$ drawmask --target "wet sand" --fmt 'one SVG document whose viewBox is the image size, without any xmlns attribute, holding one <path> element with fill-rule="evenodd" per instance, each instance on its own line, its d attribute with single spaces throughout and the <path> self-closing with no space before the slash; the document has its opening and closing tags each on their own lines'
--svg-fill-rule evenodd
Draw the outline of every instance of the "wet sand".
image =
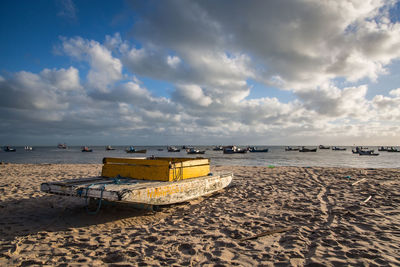
<svg viewBox="0 0 400 267">
<path fill-rule="evenodd" d="M 400 169 L 375 169 L 299 167 L 233 167 L 221 166 L 213 167 L 213 172 L 225 170 L 233 171 L 235 176 L 231 186 L 211 196 L 204 197 L 185 203 L 164 207 L 158 212 L 139 210 L 112 204 L 104 206 L 97 215 L 86 214 L 84 199 L 80 199 L 42 193 L 39 189 L 42 182 L 84 177 L 99 176 L 102 165 L 20 164 L 2 164 L 0 168 L 0 266 L 53 265 L 110 265 L 155 266 L 204 265 L 225 266 L 290 265 L 294 266 L 383 265 L 400 266 Z"/>
</svg>

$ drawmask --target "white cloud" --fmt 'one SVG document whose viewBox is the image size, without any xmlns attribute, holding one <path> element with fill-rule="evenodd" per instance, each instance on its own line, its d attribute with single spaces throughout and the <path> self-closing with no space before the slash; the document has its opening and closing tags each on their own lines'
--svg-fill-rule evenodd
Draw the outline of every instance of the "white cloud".
<svg viewBox="0 0 400 267">
<path fill-rule="evenodd" d="M 191 104 L 195 107 L 199 106 L 203 107 L 207 107 L 208 106 L 212 103 L 212 99 L 208 96 L 205 95 L 201 87 L 198 86 L 193 84 L 179 84 L 181 85 L 177 85 L 177 89 L 175 92 L 174 97 L 177 102 L 185 103 L 190 106 Z"/>
<path fill-rule="evenodd" d="M 122 79 L 122 64 L 118 58 L 113 57 L 112 52 L 104 46 L 97 42 L 92 40 L 86 40 L 80 37 L 67 39 L 62 37 L 64 52 L 80 61 L 87 61 L 91 67 L 87 76 L 88 85 L 92 88 L 106 93 L 112 85 L 119 80 Z"/>
<path fill-rule="evenodd" d="M 400 97 L 400 88 L 398 88 L 393 90 L 392 90 L 388 93 L 391 95 L 395 97 Z"/>
<path fill-rule="evenodd" d="M 369 81 L 376 81 L 384 74 L 389 74 L 388 65 L 400 57 L 400 24 L 389 20 L 388 9 L 395 1 L 371 0 L 309 0 L 287 1 L 278 0 L 245 2 L 241 1 L 195 1 L 185 2 L 172 0 L 160 2 L 138 19 L 132 31 L 133 45 L 118 33 L 105 37 L 104 43 L 79 37 L 61 39 L 63 53 L 77 61 L 87 72 L 87 76 L 80 78 L 77 67 L 62 69 L 44 69 L 37 73 L 22 71 L 6 77 L 0 76 L 0 116 L 2 124 L 35 120 L 38 127 L 30 125 L 31 129 L 50 128 L 59 133 L 66 131 L 84 133 L 89 130 L 120 135 L 157 136 L 162 144 L 169 137 L 180 142 L 221 140 L 222 136 L 227 140 L 249 140 L 282 143 L 293 141 L 315 142 L 319 138 L 348 141 L 391 135 L 400 120 L 400 89 L 391 90 L 388 96 L 379 95 L 370 100 L 367 95 Z M 249 80 L 269 86 L 274 86 L 276 90 L 291 90 L 295 99 L 291 101 L 278 97 L 264 97 L 248 100 L 253 90 Z M 161 97 L 157 95 L 159 88 L 148 88 L 140 81 L 143 77 L 169 83 L 174 91 Z"/>
<path fill-rule="evenodd" d="M 167 58 L 167 64 L 171 66 L 172 68 L 176 68 L 181 61 L 179 57 L 175 56 L 170 56 L 170 54 Z"/>
<path fill-rule="evenodd" d="M 52 69 L 54 70 L 44 69 L 40 74 L 36 74 L 24 71 L 16 73 L 7 79 L 3 78 L 0 82 L 1 90 L 0 92 L 2 96 L 0 102 L 3 106 L 25 110 L 62 110 L 68 108 L 69 102 L 65 101 L 70 95 L 69 91 L 77 91 L 82 89 L 79 80 L 78 70 L 72 67 L 68 69 Z"/>
<path fill-rule="evenodd" d="M 80 90 L 83 88 L 80 84 L 79 72 L 76 68 L 72 67 L 71 67 L 67 69 L 62 69 L 58 70 L 54 69 L 50 70 L 51 69 L 44 69 L 40 74 L 41 78 L 45 80 L 47 83 L 51 84 L 57 88 L 61 90 L 69 90 L 73 91 L 76 90 Z"/>
<path fill-rule="evenodd" d="M 304 0 L 291 2 L 276 0 L 272 1 L 255 1 L 251 3 L 236 1 L 220 1 L 216 2 L 200 1 L 193 1 L 183 4 L 176 1 L 165 1 L 137 23 L 134 29 L 134 36 L 145 43 L 163 44 L 165 48 L 173 50 L 191 67 L 193 72 L 215 73 L 211 78 L 224 75 L 219 66 L 223 66 L 224 72 L 233 74 L 237 73 L 229 62 L 220 58 L 217 54 L 236 54 L 251 58 L 240 72 L 247 77 L 252 76 L 268 84 L 274 84 L 277 78 L 281 81 L 280 85 L 288 89 L 306 89 L 316 87 L 337 77 L 343 77 L 352 82 L 365 78 L 374 80 L 380 75 L 386 72 L 384 66 L 399 56 L 400 32 L 398 23 L 391 22 L 388 18 L 388 9 L 395 1 L 372 0 L 368 1 L 350 1 L 346 0 L 332 1 Z M 203 83 L 196 81 L 197 85 Z"/>
</svg>

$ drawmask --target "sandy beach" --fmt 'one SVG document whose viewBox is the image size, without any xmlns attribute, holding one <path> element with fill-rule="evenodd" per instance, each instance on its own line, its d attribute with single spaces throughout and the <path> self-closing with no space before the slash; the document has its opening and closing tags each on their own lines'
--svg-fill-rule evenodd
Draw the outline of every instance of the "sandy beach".
<svg viewBox="0 0 400 267">
<path fill-rule="evenodd" d="M 40 184 L 44 182 L 100 175 L 101 164 L 80 165 L 76 164 L 1 164 L 0 169 L 0 266 L 48 265 L 52 266 L 75 265 L 174 266 L 186 265 L 237 266 L 275 265 L 280 266 L 327 266 L 356 265 L 365 266 L 400 265 L 400 169 L 378 169 L 295 167 L 242 167 L 214 166 L 212 172 L 232 170 L 235 176 L 231 186 L 213 195 L 197 199 L 187 203 L 165 207 L 156 212 L 133 209 L 116 205 L 105 205 L 97 215 L 86 214 L 84 199 L 73 198 L 47 194 L 40 192 Z"/>
</svg>

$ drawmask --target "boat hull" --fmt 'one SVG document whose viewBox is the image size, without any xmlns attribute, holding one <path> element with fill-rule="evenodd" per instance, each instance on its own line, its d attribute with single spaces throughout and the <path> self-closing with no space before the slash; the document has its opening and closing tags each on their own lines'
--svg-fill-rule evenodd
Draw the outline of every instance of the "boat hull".
<svg viewBox="0 0 400 267">
<path fill-rule="evenodd" d="M 317 152 L 317 151 L 316 147 L 315 149 L 300 149 L 299 152 Z"/>
<path fill-rule="evenodd" d="M 254 153 L 266 153 L 270 150 L 268 149 L 264 149 L 256 150 L 258 149 L 254 150 L 249 150 L 249 152 Z"/>
<path fill-rule="evenodd" d="M 143 154 L 147 152 L 147 150 L 136 150 L 132 151 L 130 150 L 126 150 L 126 153 L 142 153 Z"/>
<path fill-rule="evenodd" d="M 89 198 L 102 199 L 109 201 L 125 202 L 137 204 L 154 205 L 168 205 L 188 201 L 206 195 L 211 194 L 224 188 L 230 184 L 233 178 L 233 173 L 223 173 L 172 182 L 149 181 L 125 178 L 122 183 L 116 183 L 114 178 L 94 177 L 57 182 L 45 183 L 41 183 L 41 191 L 48 193 L 80 197 L 85 197 Z"/>
<path fill-rule="evenodd" d="M 187 154 L 205 154 L 205 151 L 193 151 L 195 152 L 191 151 L 188 151 Z"/>
</svg>

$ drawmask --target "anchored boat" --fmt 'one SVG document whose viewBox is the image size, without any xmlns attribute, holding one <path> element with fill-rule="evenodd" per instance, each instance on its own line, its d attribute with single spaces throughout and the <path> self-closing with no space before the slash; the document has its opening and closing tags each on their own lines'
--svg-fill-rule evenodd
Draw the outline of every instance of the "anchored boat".
<svg viewBox="0 0 400 267">
<path fill-rule="evenodd" d="M 136 149 L 132 146 L 131 146 L 125 150 L 127 154 L 128 153 L 141 153 L 143 154 L 147 152 L 147 151 L 146 149 L 138 150 Z"/>
<path fill-rule="evenodd" d="M 5 152 L 16 152 L 16 149 L 9 146 L 5 146 L 4 149 Z"/>
<path fill-rule="evenodd" d="M 251 152 L 268 152 L 269 150 L 268 148 L 262 149 L 260 149 L 256 147 L 248 147 L 248 151 Z"/>
<path fill-rule="evenodd" d="M 180 149 L 177 148 L 173 146 L 168 146 L 167 150 L 169 151 L 167 152 L 180 152 Z"/>
<path fill-rule="evenodd" d="M 86 146 L 85 146 L 81 148 L 81 151 L 84 152 L 93 152 L 93 149 L 90 148 Z"/>
<path fill-rule="evenodd" d="M 193 148 L 191 148 L 187 150 L 187 154 L 205 154 L 205 150 L 200 150 Z"/>
<path fill-rule="evenodd" d="M 223 153 L 226 154 L 245 153 L 247 153 L 247 149 L 239 148 L 235 146 L 227 146 L 223 148 Z"/>
<path fill-rule="evenodd" d="M 285 151 L 298 151 L 301 149 L 299 148 L 293 148 L 289 146 L 285 148 Z"/>
<path fill-rule="evenodd" d="M 49 193 L 80 197 L 91 199 L 125 202 L 136 204 L 155 205 L 165 205 L 188 201 L 189 200 L 213 193 L 224 188 L 230 184 L 233 177 L 233 173 L 220 173 L 210 174 L 210 168 L 209 159 L 205 158 L 172 158 L 151 157 L 147 158 L 103 158 L 102 177 L 93 177 L 69 180 L 57 182 L 41 183 L 41 191 Z"/>
<path fill-rule="evenodd" d="M 316 152 L 317 150 L 317 148 L 307 148 L 303 146 L 300 150 L 299 148 L 299 152 Z"/>
</svg>

